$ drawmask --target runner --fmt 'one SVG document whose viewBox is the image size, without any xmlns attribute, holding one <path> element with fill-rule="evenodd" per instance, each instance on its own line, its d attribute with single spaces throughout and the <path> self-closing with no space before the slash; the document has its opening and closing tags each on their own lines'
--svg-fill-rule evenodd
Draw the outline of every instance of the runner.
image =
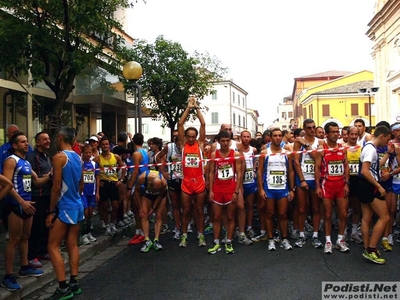
<svg viewBox="0 0 400 300">
<path fill-rule="evenodd" d="M 179 247 L 187 247 L 188 243 L 187 236 L 187 231 L 190 215 L 191 204 L 194 199 L 195 210 L 196 208 L 198 230 L 199 246 L 206 246 L 204 231 L 204 210 L 205 192 L 206 186 L 203 171 L 203 157 L 205 138 L 205 128 L 206 126 L 204 118 L 194 96 L 189 97 L 188 105 L 181 117 L 178 124 L 178 141 L 182 150 L 182 168 L 183 176 L 181 188 L 182 192 L 181 197 L 183 207 L 182 216 L 182 235 Z M 195 127 L 190 127 L 185 130 L 184 125 L 189 114 L 189 109 L 195 109 L 198 118 L 200 122 L 200 135 Z M 199 135 L 197 140 L 198 133 Z"/>
<path fill-rule="evenodd" d="M 208 249 L 208 254 L 214 254 L 221 250 L 219 238 L 220 238 L 222 214 L 226 214 L 228 223 L 227 228 L 227 239 L 225 245 L 225 252 L 232 255 L 234 252 L 232 241 L 234 237 L 236 204 L 239 194 L 239 190 L 242 184 L 242 163 L 240 159 L 240 152 L 230 149 L 230 134 L 226 131 L 221 131 L 219 137 L 219 143 L 222 149 L 214 151 L 211 155 L 209 163 L 209 175 L 210 199 L 213 203 L 214 239 L 214 243 L 212 247 Z"/>
<path fill-rule="evenodd" d="M 332 254 L 331 230 L 332 228 L 332 216 L 333 202 L 335 201 L 338 208 L 339 218 L 339 227 L 338 236 L 335 247 L 342 252 L 350 252 L 344 240 L 344 235 L 346 227 L 348 208 L 349 178 L 349 170 L 346 153 L 341 144 L 336 143 L 340 133 L 338 124 L 334 122 L 329 122 L 324 125 L 324 130 L 326 134 L 326 141 L 321 141 L 318 149 L 325 150 L 317 152 L 315 159 L 315 171 L 316 193 L 322 200 L 324 211 L 325 237 L 326 240 L 324 248 L 324 253 L 328 254 Z"/>
<path fill-rule="evenodd" d="M 261 201 L 265 201 L 266 218 L 265 223 L 266 223 L 269 242 L 268 249 L 270 251 L 276 250 L 273 232 L 275 211 L 277 208 L 278 216 L 278 221 L 282 236 L 282 240 L 281 247 L 287 250 L 293 249 L 287 238 L 288 234 L 288 221 L 287 217 L 288 205 L 288 201 L 292 200 L 294 196 L 295 185 L 294 180 L 294 173 L 291 154 L 287 157 L 286 150 L 281 147 L 282 138 L 283 138 L 282 132 L 279 128 L 271 129 L 271 143 L 269 147 L 262 151 L 259 160 L 258 172 L 257 176 L 259 196 Z"/>
</svg>

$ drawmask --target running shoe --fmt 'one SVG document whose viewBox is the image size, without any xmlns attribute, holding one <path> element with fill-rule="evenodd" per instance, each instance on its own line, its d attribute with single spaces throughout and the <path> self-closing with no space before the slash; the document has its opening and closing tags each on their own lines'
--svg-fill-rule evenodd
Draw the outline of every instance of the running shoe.
<svg viewBox="0 0 400 300">
<path fill-rule="evenodd" d="M 295 245 L 296 247 L 301 248 L 306 244 L 305 237 L 300 237 L 296 240 Z"/>
<path fill-rule="evenodd" d="M 213 233 L 213 227 L 209 225 L 205 228 L 204 233 L 206 235 L 208 235 Z"/>
<path fill-rule="evenodd" d="M 118 220 L 117 227 L 124 227 L 125 226 L 125 222 L 124 224 L 123 220 L 120 220 L 119 222 Z"/>
<path fill-rule="evenodd" d="M 240 234 L 239 228 L 237 227 L 234 232 L 234 238 L 238 238 Z"/>
<path fill-rule="evenodd" d="M 311 224 L 310 225 L 306 219 L 305 224 L 305 230 L 309 232 L 313 232 L 314 230 L 314 228 Z"/>
<path fill-rule="evenodd" d="M 107 229 L 106 228 L 106 225 L 104 221 L 102 220 L 99 225 L 99 228 L 103 230 Z"/>
<path fill-rule="evenodd" d="M 233 246 L 231 242 L 227 243 L 225 245 L 225 252 L 228 254 L 233 254 L 234 252 Z"/>
<path fill-rule="evenodd" d="M 364 250 L 363 255 L 362 253 L 363 258 L 367 259 L 377 264 L 385 264 L 385 259 L 379 257 L 379 254 L 375 252 L 369 252 L 366 250 Z"/>
<path fill-rule="evenodd" d="M 292 250 L 292 247 L 288 239 L 285 238 L 281 243 L 280 246 L 282 248 L 285 250 Z"/>
<path fill-rule="evenodd" d="M 21 267 L 18 273 L 18 277 L 20 278 L 31 277 L 39 277 L 43 275 L 44 274 L 43 270 L 30 267 L 24 271 Z"/>
<path fill-rule="evenodd" d="M 268 238 L 266 234 L 261 234 L 252 238 L 250 239 L 254 242 L 257 242 L 264 241 L 268 240 Z"/>
<path fill-rule="evenodd" d="M 293 239 L 298 240 L 300 236 L 299 237 L 299 232 L 294 230 L 293 230 L 290 235 L 290 238 Z"/>
<path fill-rule="evenodd" d="M 208 254 L 214 254 L 220 251 L 221 249 L 221 245 L 219 244 L 214 243 L 212 247 L 208 249 Z"/>
<path fill-rule="evenodd" d="M 321 220 L 319 226 L 319 230 L 318 228 L 319 232 L 323 232 L 324 230 L 324 222 L 325 221 Z"/>
<path fill-rule="evenodd" d="M 113 235 L 117 234 L 118 232 L 114 224 L 110 224 L 110 229 Z"/>
<path fill-rule="evenodd" d="M 86 234 L 82 236 L 80 240 L 81 244 L 85 245 L 89 245 L 90 244 L 90 240 L 88 238 L 87 234 Z"/>
<path fill-rule="evenodd" d="M 98 240 L 94 237 L 93 237 L 91 233 L 89 233 L 88 232 L 87 237 L 90 242 L 95 242 Z"/>
<path fill-rule="evenodd" d="M 135 215 L 134 214 L 132 211 L 128 211 L 127 214 L 130 218 L 134 218 Z"/>
<path fill-rule="evenodd" d="M 74 295 L 78 295 L 82 293 L 82 289 L 80 287 L 78 283 L 69 283 L 69 287 L 72 292 Z"/>
<path fill-rule="evenodd" d="M 163 223 L 162 228 L 160 232 L 160 234 L 164 234 L 168 232 L 170 232 L 170 230 L 168 224 L 164 224 Z"/>
<path fill-rule="evenodd" d="M 274 239 L 269 239 L 268 244 L 268 251 L 276 251 L 275 243 Z"/>
<path fill-rule="evenodd" d="M 110 226 L 107 226 L 106 228 L 105 235 L 110 236 L 114 235 L 113 234 L 111 230 Z"/>
<path fill-rule="evenodd" d="M 132 220 L 127 214 L 122 221 L 124 224 L 124 225 L 128 225 L 132 223 Z"/>
<path fill-rule="evenodd" d="M 187 247 L 188 244 L 187 237 L 186 235 L 182 235 L 181 238 L 181 240 L 179 244 L 179 247 Z"/>
<path fill-rule="evenodd" d="M 221 242 L 221 244 L 226 244 L 227 242 L 227 236 L 225 235 Z"/>
<path fill-rule="evenodd" d="M 244 234 L 240 234 L 238 237 L 238 242 L 247 246 L 250 245 L 254 244 L 253 243 L 252 240 L 251 240 L 243 233 Z"/>
<path fill-rule="evenodd" d="M 172 212 L 168 212 L 167 215 L 167 219 L 172 221 L 173 219 L 174 221 L 174 217 Z"/>
<path fill-rule="evenodd" d="M 274 236 L 273 238 L 276 243 L 280 243 L 281 241 L 281 235 L 279 230 L 275 230 L 274 232 Z"/>
<path fill-rule="evenodd" d="M 199 241 L 198 243 L 199 247 L 205 247 L 206 245 L 205 235 L 203 234 L 202 233 L 199 237 Z"/>
<path fill-rule="evenodd" d="M 352 233 L 350 237 L 350 241 L 354 242 L 358 244 L 364 243 L 363 242 L 363 241 L 361 237 L 356 233 Z"/>
<path fill-rule="evenodd" d="M 5 287 L 7 290 L 12 292 L 21 289 L 21 287 L 17 282 L 15 275 L 12 275 L 8 277 L 9 278 L 4 277 L 1 283 L 1 286 Z"/>
<path fill-rule="evenodd" d="M 140 234 L 136 234 L 128 243 L 128 245 L 140 244 L 141 243 L 145 241 L 144 236 Z"/>
<path fill-rule="evenodd" d="M 159 243 L 159 240 L 155 239 L 153 245 L 153 247 L 156 251 L 163 250 L 163 246 Z"/>
<path fill-rule="evenodd" d="M 38 258 L 35 258 L 29 261 L 29 263 L 30 267 L 35 268 L 40 268 L 42 267 L 42 263 L 40 262 Z"/>
<path fill-rule="evenodd" d="M 343 239 L 341 240 L 337 240 L 335 246 L 336 249 L 339 250 L 344 253 L 349 252 L 350 250 L 347 245 L 345 241 Z"/>
<path fill-rule="evenodd" d="M 393 246 L 394 244 L 394 240 L 393 235 L 391 232 L 388 236 L 388 240 L 390 245 Z"/>
<path fill-rule="evenodd" d="M 324 248 L 324 253 L 327 254 L 331 254 L 333 253 L 332 249 L 333 247 L 331 242 L 326 242 Z"/>
<path fill-rule="evenodd" d="M 149 221 L 150 223 L 154 223 L 155 221 L 155 214 L 154 213 L 150 215 L 152 216 L 149 217 Z"/>
<path fill-rule="evenodd" d="M 65 289 L 61 289 L 58 287 L 54 293 L 50 298 L 46 298 L 48 299 L 55 300 L 65 300 L 70 299 L 74 297 L 74 295 L 71 289 L 68 287 Z"/>
<path fill-rule="evenodd" d="M 175 228 L 175 232 L 173 238 L 175 240 L 180 240 L 181 238 L 181 234 L 180 230 Z"/>
<path fill-rule="evenodd" d="M 390 245 L 388 240 L 386 239 L 384 240 L 382 240 L 381 245 L 381 249 L 382 247 L 383 251 L 387 252 L 391 252 L 393 250 L 391 245 Z"/>
<path fill-rule="evenodd" d="M 144 244 L 141 249 L 141 252 L 145 252 L 144 253 L 148 252 L 153 245 L 153 242 L 149 239 L 147 240 L 145 240 Z"/>
<path fill-rule="evenodd" d="M 313 237 L 312 242 L 312 246 L 313 244 L 314 248 L 321 248 L 323 247 L 322 242 L 317 238 L 319 237 Z"/>
<path fill-rule="evenodd" d="M 246 233 L 249 238 L 253 238 L 255 235 L 255 233 L 253 229 L 252 228 L 248 228 L 250 229 L 247 229 Z"/>
</svg>

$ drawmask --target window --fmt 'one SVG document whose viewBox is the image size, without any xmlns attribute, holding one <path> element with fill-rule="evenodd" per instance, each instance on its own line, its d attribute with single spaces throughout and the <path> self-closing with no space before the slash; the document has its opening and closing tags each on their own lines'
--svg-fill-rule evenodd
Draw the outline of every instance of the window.
<svg viewBox="0 0 400 300">
<path fill-rule="evenodd" d="M 359 115 L 358 106 L 358 104 L 357 103 L 353 104 L 352 102 L 351 107 L 351 114 L 352 116 L 356 116 Z"/>
<path fill-rule="evenodd" d="M 245 107 L 245 98 L 243 96 L 242 102 L 242 106 Z"/>
<path fill-rule="evenodd" d="M 240 95 L 238 95 L 238 104 L 240 107 Z"/>
<path fill-rule="evenodd" d="M 215 90 L 211 92 L 212 96 L 212 100 L 217 100 L 217 90 Z"/>
<path fill-rule="evenodd" d="M 307 108 L 303 108 L 303 119 L 307 119 Z"/>
<path fill-rule="evenodd" d="M 246 127 L 245 117 L 243 115 L 243 127 Z"/>
<path fill-rule="evenodd" d="M 322 116 L 324 117 L 328 117 L 330 116 L 330 112 L 329 105 L 322 105 Z"/>
<path fill-rule="evenodd" d="M 232 92 L 232 95 L 233 103 L 235 103 L 235 92 Z"/>
<path fill-rule="evenodd" d="M 211 115 L 211 122 L 212 124 L 216 124 L 220 123 L 218 121 L 218 112 L 212 112 Z"/>
<path fill-rule="evenodd" d="M 289 118 L 293 118 L 293 112 L 288 112 L 288 116 Z"/>
<path fill-rule="evenodd" d="M 239 115 L 238 117 L 238 125 L 240 128 L 241 124 L 241 119 Z"/>
<path fill-rule="evenodd" d="M 369 103 L 364 103 L 364 108 L 365 116 L 369 116 L 369 111 L 370 111 L 369 107 Z"/>
<path fill-rule="evenodd" d="M 235 121 L 236 117 L 235 113 L 233 113 L 233 114 L 233 125 L 236 125 L 236 119 Z"/>
<path fill-rule="evenodd" d="M 282 112 L 282 119 L 286 120 L 286 112 Z"/>
<path fill-rule="evenodd" d="M 143 134 L 148 134 L 149 132 L 149 128 L 147 122 L 146 124 L 142 124 L 142 129 L 143 133 L 142 131 Z"/>
</svg>

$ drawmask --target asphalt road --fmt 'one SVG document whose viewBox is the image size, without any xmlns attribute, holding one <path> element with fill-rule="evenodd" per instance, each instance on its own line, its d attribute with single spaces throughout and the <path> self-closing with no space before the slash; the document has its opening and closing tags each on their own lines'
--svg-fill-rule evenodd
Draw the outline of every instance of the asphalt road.
<svg viewBox="0 0 400 300">
<path fill-rule="evenodd" d="M 117 255 L 111 258 L 81 279 L 80 283 L 84 292 L 73 299 L 268 299 L 321 299 L 321 281 L 399 281 L 400 243 L 394 246 L 394 252 L 382 254 L 387 260 L 386 265 L 376 265 L 362 258 L 362 246 L 350 242 L 350 253 L 342 253 L 336 251 L 331 255 L 324 254 L 322 249 L 314 249 L 309 239 L 303 249 L 295 248 L 289 252 L 278 247 L 276 252 L 267 251 L 267 242 L 260 242 L 248 247 L 234 242 L 235 254 L 229 255 L 222 251 L 214 255 L 207 255 L 207 248 L 199 248 L 194 234 L 189 235 L 189 245 L 186 249 L 178 248 L 178 242 L 172 240 L 172 233 L 160 237 L 165 250 L 159 251 L 151 250 L 147 253 L 140 253 L 140 245 L 122 247 Z M 211 246 L 212 236 L 207 236 L 207 243 Z"/>
</svg>

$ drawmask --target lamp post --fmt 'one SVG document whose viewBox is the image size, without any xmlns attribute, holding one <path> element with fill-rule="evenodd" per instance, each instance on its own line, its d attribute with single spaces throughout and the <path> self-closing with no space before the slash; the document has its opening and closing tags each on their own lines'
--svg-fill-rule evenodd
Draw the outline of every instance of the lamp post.
<svg viewBox="0 0 400 300">
<path fill-rule="evenodd" d="M 369 101 L 368 103 L 369 107 L 369 123 L 370 133 L 372 133 L 372 124 L 371 107 L 371 95 L 373 95 L 377 93 L 379 89 L 379 87 L 373 87 L 371 88 L 362 88 L 358 90 L 358 93 L 361 94 L 368 95 Z"/>
<path fill-rule="evenodd" d="M 129 89 L 133 93 L 135 101 L 135 133 L 142 133 L 142 112 L 141 107 L 142 89 L 141 85 L 137 83 L 137 80 L 140 79 L 143 73 L 143 70 L 140 64 L 134 61 L 129 61 L 124 65 L 123 70 L 123 75 L 125 79 L 129 82 L 126 89 L 127 93 Z"/>
</svg>

